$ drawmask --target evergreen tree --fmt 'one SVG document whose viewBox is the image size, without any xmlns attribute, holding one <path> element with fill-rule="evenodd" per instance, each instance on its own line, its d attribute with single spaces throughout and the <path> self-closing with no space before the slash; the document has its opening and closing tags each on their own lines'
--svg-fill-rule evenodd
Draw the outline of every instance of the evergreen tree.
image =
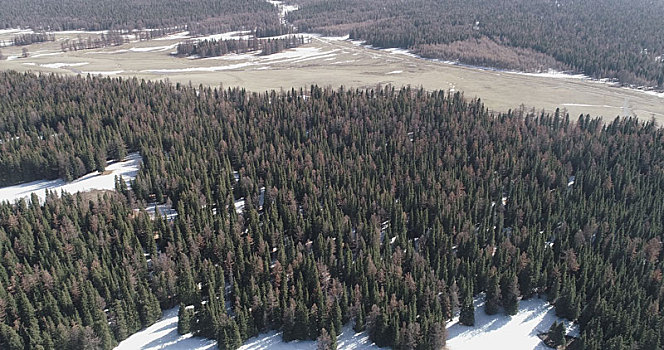
<svg viewBox="0 0 664 350">
<path fill-rule="evenodd" d="M 466 296 L 463 302 L 461 307 L 459 319 L 459 323 L 468 326 L 474 326 L 475 318 L 474 314 L 475 312 L 472 297 Z"/>
<path fill-rule="evenodd" d="M 517 285 L 517 277 L 513 274 L 509 275 L 506 275 L 502 283 L 501 282 L 502 290 L 502 304 L 505 310 L 506 314 L 511 316 L 517 314 L 518 310 L 518 297 L 519 291 Z"/>
<path fill-rule="evenodd" d="M 490 277 L 488 286 L 486 291 L 485 302 L 485 313 L 488 315 L 492 315 L 497 313 L 499 309 L 500 303 L 500 289 L 499 280 L 497 275 L 494 271 Z"/>
<path fill-rule="evenodd" d="M 548 336 L 552 346 L 558 348 L 556 347 L 564 346 L 566 342 L 565 339 L 565 328 L 563 322 L 558 323 L 554 321 L 549 330 Z"/>
<path fill-rule="evenodd" d="M 178 314 L 178 334 L 182 335 L 187 334 L 191 331 L 191 324 L 194 314 L 193 309 L 188 309 L 187 306 L 182 303 L 180 303 Z"/>
</svg>

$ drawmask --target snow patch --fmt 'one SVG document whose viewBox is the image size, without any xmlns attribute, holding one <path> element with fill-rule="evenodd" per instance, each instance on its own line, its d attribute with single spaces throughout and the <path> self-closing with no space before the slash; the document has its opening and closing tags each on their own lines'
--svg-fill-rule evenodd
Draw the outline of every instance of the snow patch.
<svg viewBox="0 0 664 350">
<path fill-rule="evenodd" d="M 195 337 L 191 334 L 181 335 L 177 334 L 177 329 L 179 306 L 165 311 L 162 318 L 149 327 L 134 334 L 120 343 L 114 350 L 155 350 L 159 349 L 168 350 L 217 350 L 216 341 L 199 337 Z M 272 331 L 249 339 L 239 350 L 314 350 L 318 347 L 316 341 L 298 341 L 284 342 L 280 332 Z M 355 333 L 350 325 L 346 325 L 337 339 L 338 349 L 349 350 L 376 350 L 381 349 L 370 341 L 367 333 Z"/>
<path fill-rule="evenodd" d="M 245 201 L 244 197 L 234 201 L 234 205 L 236 213 L 238 214 L 242 214 L 244 210 L 245 205 Z"/>
<path fill-rule="evenodd" d="M 318 344 L 314 341 L 292 341 L 287 343 L 282 340 L 281 333 L 277 333 L 275 330 L 250 339 L 238 350 L 315 350 Z M 350 325 L 343 326 L 342 332 L 337 338 L 338 349 L 347 350 L 376 350 L 380 348 L 373 344 L 366 333 L 355 333 Z"/>
<path fill-rule="evenodd" d="M 31 194 L 34 192 L 42 203 L 45 199 L 45 191 L 48 190 L 59 194 L 62 192 L 74 193 L 95 190 L 115 190 L 115 176 L 122 177 L 126 183 L 134 179 L 140 167 L 142 160 L 141 156 L 137 153 L 132 153 L 122 162 L 109 163 L 103 175 L 96 172 L 89 173 L 71 182 L 67 183 L 62 179 L 52 180 L 40 180 L 8 187 L 0 188 L 0 201 L 6 201 L 13 203 L 23 198 L 30 199 Z"/>
<path fill-rule="evenodd" d="M 403 73 L 403 71 L 401 70 L 397 70 L 393 71 L 386 73 L 387 75 L 398 74 Z"/>
<path fill-rule="evenodd" d="M 39 64 L 40 67 L 50 68 L 54 68 L 73 67 L 88 65 L 90 63 L 88 62 L 80 62 L 78 63 L 55 63 L 43 64 Z"/>
<path fill-rule="evenodd" d="M 247 62 L 237 64 L 221 66 L 203 67 L 178 68 L 172 69 L 162 69 L 144 70 L 140 72 L 143 72 L 162 74 L 174 73 L 187 72 L 209 72 L 229 70 L 237 69 L 253 65 L 253 63 Z"/>
<path fill-rule="evenodd" d="M 129 49 L 129 51 L 136 52 L 161 52 L 173 49 L 177 47 L 178 43 L 175 44 L 164 46 L 142 47 L 133 47 Z"/>
<path fill-rule="evenodd" d="M 251 31 L 246 30 L 244 31 L 234 31 L 216 34 L 205 36 L 203 36 L 192 38 L 199 41 L 208 40 L 248 40 L 252 38 Z"/>
<path fill-rule="evenodd" d="M 55 56 L 60 55 L 63 53 L 61 52 L 48 52 L 50 53 L 33 54 L 28 57 L 33 58 L 34 58 L 50 56 Z"/>
<path fill-rule="evenodd" d="M 519 312 L 513 316 L 507 316 L 501 313 L 489 316 L 484 311 L 484 296 L 475 299 L 475 326 L 469 327 L 458 323 L 458 317 L 448 324 L 448 336 L 447 347 L 451 350 L 470 350 L 481 349 L 544 350 L 548 349 L 539 338 L 537 334 L 546 332 L 554 321 L 564 321 L 567 326 L 568 335 L 578 336 L 578 327 L 569 321 L 557 317 L 553 307 L 546 300 L 535 297 L 531 299 L 519 302 Z"/>
<path fill-rule="evenodd" d="M 179 335 L 177 331 L 178 316 L 179 306 L 165 311 L 164 312 L 162 318 L 152 325 L 134 334 L 120 343 L 114 350 L 155 350 L 159 349 L 178 350 L 209 350 L 217 349 L 216 341 L 199 337 L 195 337 L 191 334 Z"/>
<path fill-rule="evenodd" d="M 182 32 L 171 34 L 163 37 L 152 39 L 157 41 L 174 40 L 189 39 L 190 37 L 190 32 L 188 31 L 184 31 Z"/>
<path fill-rule="evenodd" d="M 114 75 L 119 74 L 124 72 L 124 70 L 118 70 L 116 71 L 87 71 L 81 72 L 82 74 L 99 75 Z"/>
</svg>

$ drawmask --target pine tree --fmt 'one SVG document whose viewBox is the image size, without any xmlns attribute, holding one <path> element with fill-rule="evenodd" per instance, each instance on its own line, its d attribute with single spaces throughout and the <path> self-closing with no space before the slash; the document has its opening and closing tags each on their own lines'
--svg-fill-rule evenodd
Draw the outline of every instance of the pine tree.
<svg viewBox="0 0 664 350">
<path fill-rule="evenodd" d="M 548 335 L 552 345 L 556 348 L 565 344 L 565 328 L 563 322 L 557 323 L 559 322 L 554 321 L 549 330 Z"/>
<path fill-rule="evenodd" d="M 191 323 L 194 316 L 194 312 L 193 309 L 188 309 L 184 303 L 180 303 L 178 314 L 178 333 L 181 335 L 188 334 L 191 330 Z"/>
<path fill-rule="evenodd" d="M 486 291 L 485 302 L 485 313 L 488 315 L 492 315 L 497 313 L 499 309 L 500 303 L 500 288 L 498 276 L 493 271 L 489 279 L 489 283 Z"/>
<path fill-rule="evenodd" d="M 0 324 L 0 348 L 11 350 L 24 350 L 24 345 L 23 340 L 17 332 L 13 328 L 8 326 L 4 324 Z"/>
<path fill-rule="evenodd" d="M 354 322 L 353 330 L 357 333 L 361 332 L 365 330 L 365 325 L 364 312 L 362 307 L 360 307 L 356 316 Z"/>
<path fill-rule="evenodd" d="M 459 319 L 459 323 L 468 326 L 474 326 L 475 319 L 474 314 L 475 311 L 473 302 L 472 297 L 466 295 L 463 302 L 461 307 Z"/>
<path fill-rule="evenodd" d="M 333 349 L 333 341 L 331 336 L 325 328 L 322 328 L 319 336 L 317 339 L 317 349 L 320 350 L 329 350 L 336 349 L 336 345 Z"/>
<path fill-rule="evenodd" d="M 503 286 L 502 295 L 502 304 L 504 308 L 506 314 L 511 316 L 517 314 L 518 310 L 518 297 L 519 291 L 517 285 L 517 277 L 513 274 L 509 275 L 505 275 L 504 281 L 500 284 Z"/>
</svg>

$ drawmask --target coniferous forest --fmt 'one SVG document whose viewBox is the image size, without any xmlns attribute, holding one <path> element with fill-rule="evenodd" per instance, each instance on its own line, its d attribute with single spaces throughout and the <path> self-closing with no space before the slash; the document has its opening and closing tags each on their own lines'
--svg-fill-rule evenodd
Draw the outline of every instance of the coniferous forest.
<svg viewBox="0 0 664 350">
<path fill-rule="evenodd" d="M 580 1 L 558 0 L 509 0 L 503 1 L 463 0 L 415 0 L 411 1 L 391 0 L 291 0 L 301 8 L 287 16 L 301 31 L 312 31 L 340 35 L 350 34 L 351 38 L 363 40 L 374 46 L 407 48 L 425 57 L 459 61 L 470 64 L 521 70 L 555 69 L 581 72 L 591 77 L 618 79 L 621 83 L 664 87 L 664 2 L 645 0 L 590 0 Z"/>
<path fill-rule="evenodd" d="M 225 55 L 231 53 L 239 54 L 260 51 L 260 55 L 268 55 L 280 52 L 288 49 L 297 47 L 305 43 L 304 37 L 292 36 L 278 38 L 262 39 L 254 37 L 247 40 L 242 39 L 216 40 L 190 41 L 181 43 L 177 45 L 176 55 L 181 56 L 190 56 L 194 55 L 200 58 L 213 57 Z"/>
<path fill-rule="evenodd" d="M 397 47 L 407 49 L 426 58 L 453 60 L 467 64 L 522 71 L 546 71 L 550 69 L 583 73 L 594 78 L 607 78 L 626 84 L 664 89 L 664 2 L 647 0 L 589 0 L 581 1 L 559 0 L 508 0 L 499 2 L 447 0 L 286 0 L 299 6 L 299 10 L 288 13 L 286 23 L 279 18 L 279 9 L 264 0 L 191 0 L 174 2 L 162 0 L 137 0 L 120 2 L 113 0 L 67 0 L 45 6 L 42 0 L 5 0 L 0 15 L 0 28 L 28 27 L 41 31 L 81 29 L 96 30 L 115 30 L 187 28 L 191 35 L 215 34 L 232 30 L 251 30 L 258 36 L 272 36 L 290 34 L 294 31 L 341 35 L 349 34 L 351 39 L 362 40 L 375 47 Z"/>
<path fill-rule="evenodd" d="M 0 11 L 0 28 L 30 27 L 36 30 L 47 30 L 51 31 L 85 29 L 90 30 L 162 28 L 176 27 L 190 24 L 198 35 L 208 27 L 215 27 L 220 32 L 244 28 L 251 29 L 258 27 L 274 28 L 280 26 L 276 7 L 263 0 L 188 0 L 184 1 L 150 0 L 117 1 L 113 0 L 64 0 L 52 3 L 39 0 L 4 0 L 2 11 Z"/>
<path fill-rule="evenodd" d="M 473 324 L 473 297 L 486 299 L 485 313 L 515 314 L 524 298 L 548 298 L 557 314 L 580 325 L 579 349 L 659 349 L 664 341 L 664 300 L 662 235 L 664 226 L 664 130 L 629 117 L 604 124 L 600 119 L 518 111 L 490 114 L 479 99 L 467 100 L 459 93 L 387 87 L 364 90 L 311 88 L 258 94 L 239 89 L 216 89 L 128 79 L 53 76 L 4 72 L 0 74 L 0 160 L 4 184 L 28 179 L 35 170 L 46 176 L 60 168 L 87 172 L 131 152 L 140 152 L 144 162 L 135 182 L 117 182 L 117 191 L 65 195 L 0 204 L 0 347 L 4 349 L 107 349 L 159 318 L 162 310 L 180 305 L 179 331 L 216 339 L 220 349 L 234 349 L 250 337 L 271 329 L 282 330 L 284 340 L 315 339 L 330 347 L 343 325 L 351 323 L 356 331 L 366 331 L 377 345 L 403 349 L 440 349 L 446 342 L 446 323 L 458 311 L 464 324 Z M 179 215 L 172 221 L 141 209 L 154 202 L 171 204 Z M 243 211 L 236 211 L 235 200 L 245 198 Z"/>
</svg>

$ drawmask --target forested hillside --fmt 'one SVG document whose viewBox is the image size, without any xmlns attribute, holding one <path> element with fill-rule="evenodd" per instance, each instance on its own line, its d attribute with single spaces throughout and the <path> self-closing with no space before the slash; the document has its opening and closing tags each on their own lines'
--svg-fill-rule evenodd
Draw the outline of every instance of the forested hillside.
<svg viewBox="0 0 664 350">
<path fill-rule="evenodd" d="M 351 33 L 351 38 L 363 40 L 374 46 L 408 48 L 426 57 L 461 61 L 465 63 L 512 69 L 532 70 L 551 68 L 561 69 L 570 68 L 596 78 L 615 78 L 625 83 L 664 87 L 664 2 L 644 0 L 627 1 L 621 0 L 597 0 L 579 1 L 557 0 L 511 0 L 496 2 L 477 0 L 416 0 L 412 1 L 390 0 L 303 0 L 297 1 L 301 10 L 290 13 L 287 17 L 302 31 L 316 31 L 340 35 Z"/>
<path fill-rule="evenodd" d="M 275 7 L 263 0 L 193 0 L 179 1 L 157 0 L 137 0 L 127 1 L 105 0 L 63 0 L 54 2 L 38 0 L 3 0 L 0 15 L 0 28 L 30 27 L 34 29 L 53 30 L 63 30 L 84 29 L 91 30 L 160 28 L 193 24 L 201 31 L 200 27 L 212 26 L 219 29 L 232 30 L 243 28 L 250 30 L 259 27 L 275 28 L 281 26 Z"/>
<path fill-rule="evenodd" d="M 495 115 L 487 112 L 480 100 L 465 101 L 461 94 L 407 89 L 329 90 L 312 86 L 309 90 L 251 94 L 239 89 L 223 90 L 132 80 L 24 75 L 0 72 L 0 161 L 48 169 L 53 151 L 70 160 L 92 155 L 96 162 L 112 157 L 108 145 L 114 143 L 141 152 L 144 165 L 130 188 L 118 182 L 118 192 L 48 198 L 44 206 L 34 201 L 0 206 L 0 349 L 73 348 L 108 348 L 158 317 L 160 309 L 181 305 L 180 330 L 219 340 L 219 349 L 232 349 L 251 336 L 270 329 L 282 329 L 284 340 L 311 339 L 338 333 L 343 323 L 351 322 L 356 330 L 366 330 L 377 345 L 408 349 L 437 349 L 446 342 L 445 322 L 458 310 L 472 311 L 472 298 L 486 291 L 486 312 L 516 313 L 519 299 L 545 294 L 560 315 L 579 323 L 582 333 L 576 345 L 582 349 L 660 349 L 664 338 L 664 301 L 662 233 L 664 228 L 664 130 L 627 118 L 604 125 L 599 119 L 513 112 Z M 179 215 L 171 222 L 134 210 L 154 201 L 171 204 Z M 235 201 L 244 198 L 244 209 L 236 211 Z"/>
</svg>

